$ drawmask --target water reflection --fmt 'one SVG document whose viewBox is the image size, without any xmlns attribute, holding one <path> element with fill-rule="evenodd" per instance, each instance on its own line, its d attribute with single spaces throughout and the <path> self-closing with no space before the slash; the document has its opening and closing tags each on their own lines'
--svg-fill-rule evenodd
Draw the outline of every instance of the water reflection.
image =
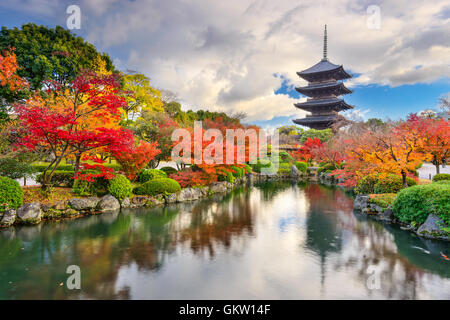
<svg viewBox="0 0 450 320">
<path fill-rule="evenodd" d="M 352 212 L 352 199 L 339 189 L 312 184 L 298 184 L 286 182 L 272 182 L 243 187 L 225 196 L 218 195 L 206 200 L 154 209 L 130 210 L 73 220 L 0 231 L 0 299 L 88 299 L 219 298 L 226 299 L 281 298 L 290 299 L 313 298 L 371 298 L 416 299 L 431 298 L 450 299 L 450 263 L 442 258 L 441 253 L 449 254 L 449 244 L 423 240 L 394 226 L 368 220 Z M 82 274 L 82 290 L 69 290 L 65 287 L 66 267 L 73 264 L 80 265 Z M 375 266 L 380 275 L 380 290 L 369 290 L 367 284 L 369 266 Z"/>
</svg>

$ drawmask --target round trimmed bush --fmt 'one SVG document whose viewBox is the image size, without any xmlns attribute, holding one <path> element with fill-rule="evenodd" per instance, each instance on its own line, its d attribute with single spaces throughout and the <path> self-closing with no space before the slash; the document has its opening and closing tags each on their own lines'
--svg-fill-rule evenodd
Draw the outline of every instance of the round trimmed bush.
<svg viewBox="0 0 450 320">
<path fill-rule="evenodd" d="M 434 184 L 422 185 L 418 185 L 401 190 L 397 195 L 392 205 L 394 214 L 400 221 L 405 223 L 420 224 L 424 223 L 429 214 L 434 214 L 440 217 L 446 224 L 450 224 L 450 184 L 442 184 L 432 183 Z"/>
<path fill-rule="evenodd" d="M 278 173 L 290 173 L 291 169 L 289 168 L 291 168 L 291 164 L 286 162 L 281 162 L 283 163 L 279 163 Z"/>
<path fill-rule="evenodd" d="M 438 174 L 434 175 L 432 181 L 435 182 L 439 181 L 450 180 L 450 174 L 444 173 L 440 173 L 442 174 Z"/>
<path fill-rule="evenodd" d="M 16 209 L 23 205 L 23 191 L 18 182 L 14 180 L 7 177 L 0 177 L 0 212 L 7 208 L 11 208 Z"/>
<path fill-rule="evenodd" d="M 132 185 L 130 181 L 125 176 L 121 175 L 116 175 L 114 178 L 109 180 L 109 184 L 108 189 L 109 193 L 116 198 L 121 201 L 132 194 Z"/>
<path fill-rule="evenodd" d="M 162 167 L 160 170 L 165 172 L 168 177 L 171 174 L 177 173 L 178 172 L 177 169 L 176 169 L 172 167 L 166 166 L 167 167 Z"/>
<path fill-rule="evenodd" d="M 306 162 L 297 161 L 296 163 L 295 161 L 295 165 L 299 171 L 303 172 L 307 172 L 307 170 L 308 166 Z"/>
<path fill-rule="evenodd" d="M 145 182 L 142 186 L 136 188 L 132 191 L 136 194 L 153 196 L 160 194 L 169 194 L 177 192 L 181 190 L 179 183 L 175 180 L 168 178 L 159 178 L 161 179 L 156 179 Z"/>
<path fill-rule="evenodd" d="M 374 186 L 373 193 L 377 194 L 390 193 L 396 193 L 400 191 L 403 187 L 403 181 L 402 176 L 394 175 L 390 174 L 385 177 L 384 178 L 380 177 Z M 407 176 L 406 180 L 408 187 L 413 186 L 417 184 L 415 180 Z"/>
<path fill-rule="evenodd" d="M 167 173 L 161 170 L 157 169 L 148 169 L 142 171 L 139 176 L 139 181 L 142 183 L 144 183 L 151 180 L 163 178 L 167 178 Z"/>
<path fill-rule="evenodd" d="M 354 191 L 358 194 L 369 194 L 373 193 L 374 187 L 375 185 L 378 181 L 378 174 L 371 174 L 373 175 L 368 175 L 362 178 L 357 184 Z"/>
</svg>

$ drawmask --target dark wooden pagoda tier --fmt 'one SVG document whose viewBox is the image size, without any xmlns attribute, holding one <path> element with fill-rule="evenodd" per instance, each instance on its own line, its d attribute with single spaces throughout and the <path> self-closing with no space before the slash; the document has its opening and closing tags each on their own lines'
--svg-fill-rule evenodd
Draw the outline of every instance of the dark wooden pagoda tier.
<svg viewBox="0 0 450 320">
<path fill-rule="evenodd" d="M 339 112 L 345 110 L 351 109 L 354 107 L 348 104 L 342 99 L 338 99 L 339 96 L 354 92 L 347 88 L 341 80 L 348 79 L 352 77 L 344 70 L 342 65 L 336 65 L 328 61 L 327 54 L 327 31 L 325 25 L 324 38 L 324 52 L 323 59 L 313 66 L 300 72 L 297 72 L 298 76 L 308 81 L 308 85 L 303 87 L 297 87 L 296 90 L 300 93 L 310 98 L 306 102 L 293 104 L 298 108 L 310 112 L 311 114 L 302 119 L 293 120 L 294 123 L 316 129 L 323 129 L 330 128 L 335 120 Z"/>
</svg>

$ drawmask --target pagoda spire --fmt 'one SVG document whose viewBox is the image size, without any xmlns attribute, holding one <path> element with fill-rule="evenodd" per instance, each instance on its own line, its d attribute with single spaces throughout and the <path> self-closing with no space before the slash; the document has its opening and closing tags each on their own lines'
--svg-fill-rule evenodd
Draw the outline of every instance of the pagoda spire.
<svg viewBox="0 0 450 320">
<path fill-rule="evenodd" d="M 324 32 L 324 40 L 323 55 L 323 59 L 321 60 L 326 61 L 328 60 L 327 55 L 327 26 L 325 23 Z"/>
</svg>

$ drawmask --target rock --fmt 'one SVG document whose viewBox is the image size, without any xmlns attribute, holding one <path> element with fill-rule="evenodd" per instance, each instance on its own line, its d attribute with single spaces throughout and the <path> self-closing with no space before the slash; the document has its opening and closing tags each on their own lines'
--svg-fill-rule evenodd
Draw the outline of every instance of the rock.
<svg viewBox="0 0 450 320">
<path fill-rule="evenodd" d="M 379 216 L 382 221 L 385 221 L 390 222 L 394 220 L 394 215 L 392 209 L 389 207 L 381 213 L 380 212 Z"/>
<path fill-rule="evenodd" d="M 85 198 L 73 198 L 69 200 L 69 206 L 74 209 L 80 211 L 94 210 L 100 200 L 99 198 L 95 197 L 89 197 Z"/>
<path fill-rule="evenodd" d="M 150 207 L 154 206 L 164 204 L 165 201 L 163 197 L 162 196 L 160 197 L 150 197 L 145 205 Z"/>
<path fill-rule="evenodd" d="M 55 203 L 52 207 L 53 209 L 60 210 L 65 210 L 67 208 L 68 202 L 67 200 L 62 200 L 64 201 L 59 201 Z"/>
<path fill-rule="evenodd" d="M 65 217 L 74 217 L 80 214 L 80 212 L 74 209 L 70 208 L 67 209 L 62 212 L 62 215 Z"/>
<path fill-rule="evenodd" d="M 36 202 L 32 202 L 34 203 L 30 203 L 23 206 L 17 210 L 17 220 L 22 223 L 29 224 L 38 224 L 41 220 L 43 215 L 43 211 L 41 210 L 40 203 Z"/>
<path fill-rule="evenodd" d="M 148 199 L 148 197 L 146 196 L 137 196 L 133 198 L 132 198 L 131 202 L 134 207 L 138 207 L 143 206 L 147 203 Z"/>
<path fill-rule="evenodd" d="M 227 191 L 227 182 L 215 182 L 210 185 L 210 191 L 213 193 L 222 193 Z"/>
<path fill-rule="evenodd" d="M 200 189 L 196 188 L 187 188 L 183 189 L 176 194 L 177 195 L 176 200 L 178 202 L 191 201 L 199 199 L 202 195 L 202 193 Z"/>
<path fill-rule="evenodd" d="M 421 225 L 417 231 L 417 234 L 421 236 L 432 238 L 449 238 L 448 233 L 447 233 L 441 229 L 444 228 L 448 227 L 441 218 L 433 214 L 430 214 L 427 218 L 425 222 Z"/>
<path fill-rule="evenodd" d="M 171 193 L 173 194 L 170 194 L 166 196 L 165 197 L 165 203 L 169 204 L 171 203 L 175 203 L 177 200 L 177 194 L 175 193 Z"/>
<path fill-rule="evenodd" d="M 4 211 L 2 218 L 0 222 L 0 227 L 8 227 L 12 225 L 16 220 L 16 210 L 12 209 L 11 209 Z"/>
<path fill-rule="evenodd" d="M 124 208 L 129 208 L 131 206 L 131 202 L 129 198 L 128 197 L 124 199 L 123 200 L 121 204 L 121 207 Z"/>
<path fill-rule="evenodd" d="M 297 177 L 301 176 L 301 173 L 295 165 L 292 165 L 290 169 L 291 176 L 293 177 Z"/>
<path fill-rule="evenodd" d="M 370 199 L 368 195 L 357 195 L 354 201 L 354 210 L 362 210 L 367 208 L 369 203 L 369 199 Z"/>
<path fill-rule="evenodd" d="M 96 209 L 102 212 L 120 210 L 120 202 L 113 196 L 109 194 L 104 196 L 103 196 L 98 203 Z"/>
</svg>

